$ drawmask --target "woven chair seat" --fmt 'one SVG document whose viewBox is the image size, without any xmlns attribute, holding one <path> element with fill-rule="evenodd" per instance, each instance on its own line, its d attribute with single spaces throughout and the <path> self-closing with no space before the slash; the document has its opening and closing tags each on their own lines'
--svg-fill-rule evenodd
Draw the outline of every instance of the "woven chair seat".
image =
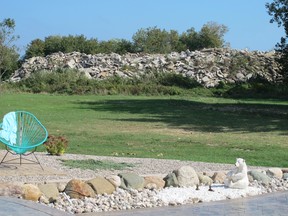
<svg viewBox="0 0 288 216">
<path fill-rule="evenodd" d="M 22 160 L 22 155 L 26 156 L 32 153 L 35 157 L 37 162 L 41 167 L 43 169 L 37 158 L 34 153 L 37 147 L 43 144 L 47 140 L 48 134 L 47 130 L 41 123 L 32 113 L 25 111 L 17 111 L 13 112 L 10 112 L 5 115 L 1 124 L 0 122 L 0 141 L 5 145 L 7 152 L 0 164 L 5 163 L 4 160 L 8 153 L 9 152 L 13 154 L 20 155 L 20 164 L 22 163 L 21 158 Z"/>
</svg>

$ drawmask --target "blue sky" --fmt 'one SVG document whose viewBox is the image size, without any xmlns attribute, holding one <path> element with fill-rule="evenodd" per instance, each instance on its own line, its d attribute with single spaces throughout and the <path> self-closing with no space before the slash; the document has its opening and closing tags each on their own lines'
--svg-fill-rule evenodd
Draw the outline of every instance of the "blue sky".
<svg viewBox="0 0 288 216">
<path fill-rule="evenodd" d="M 134 33 L 141 28 L 156 27 L 168 30 L 176 30 L 181 33 L 192 27 L 198 32 L 203 25 L 211 21 L 227 26 L 229 30 L 224 39 L 235 49 L 244 49 L 266 51 L 272 50 L 281 37 L 285 35 L 283 28 L 278 28 L 277 23 L 269 24 L 271 18 L 268 14 L 264 4 L 267 2 L 271 3 L 273 0 L 143 0 L 50 0 L 6 0 L 1 2 L 0 22 L 5 18 L 13 18 L 16 22 L 16 33 L 21 37 L 17 42 L 17 46 L 24 52 L 27 45 L 33 40 L 38 38 L 43 39 L 48 36 L 55 35 L 78 35 L 82 34 L 89 38 L 96 38 L 101 41 L 118 38 L 131 40 Z"/>
</svg>

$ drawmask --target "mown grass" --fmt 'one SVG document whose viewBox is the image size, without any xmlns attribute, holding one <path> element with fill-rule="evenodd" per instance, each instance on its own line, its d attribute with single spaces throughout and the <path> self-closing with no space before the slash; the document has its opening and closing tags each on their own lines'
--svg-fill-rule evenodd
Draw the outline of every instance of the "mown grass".
<svg viewBox="0 0 288 216">
<path fill-rule="evenodd" d="M 34 113 L 47 128 L 50 134 L 57 135 L 65 135 L 69 140 L 68 153 L 114 156 L 160 158 L 225 163 L 234 163 L 236 157 L 244 157 L 249 165 L 275 166 L 288 167 L 287 155 L 288 145 L 288 120 L 287 116 L 288 106 L 288 100 L 234 99 L 180 96 L 97 96 L 91 95 L 81 96 L 73 95 L 69 96 L 65 95 L 7 93 L 0 93 L 1 106 L 0 117 L 11 110 L 26 110 Z M 44 152 L 44 147 L 40 148 Z"/>
</svg>

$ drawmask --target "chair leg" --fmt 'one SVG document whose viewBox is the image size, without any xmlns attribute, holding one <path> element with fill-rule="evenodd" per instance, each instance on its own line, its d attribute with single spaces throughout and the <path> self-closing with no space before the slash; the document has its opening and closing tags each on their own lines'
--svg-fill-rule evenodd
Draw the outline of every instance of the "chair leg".
<svg viewBox="0 0 288 216">
<path fill-rule="evenodd" d="M 5 155 L 2 159 L 0 163 L 1 165 L 3 163 L 6 157 L 9 152 L 8 150 Z"/>
<path fill-rule="evenodd" d="M 36 151 L 36 147 L 32 152 L 30 152 L 27 154 L 20 154 L 19 156 L 20 161 L 20 167 L 22 164 L 38 164 L 40 166 L 43 171 L 44 171 L 44 169 L 41 164 L 39 160 L 35 154 L 33 153 Z M 9 149 L 6 149 L 7 151 L 5 155 L 2 160 L 1 159 L 0 166 L 3 162 L 3 164 L 7 163 L 5 164 L 19 164 L 19 163 L 11 163 L 11 161 L 14 161 L 18 159 L 18 158 L 11 159 L 4 161 L 6 157 L 8 154 L 9 153 L 13 155 L 19 155 L 17 154 L 13 152 L 9 151 Z M 37 161 L 29 159 L 22 156 L 27 156 L 31 154 L 33 154 L 33 155 L 36 160 Z M 25 162 L 23 163 L 22 160 L 31 162 L 33 163 L 25 163 Z"/>
<path fill-rule="evenodd" d="M 37 157 L 34 153 L 33 151 L 32 155 L 33 154 L 37 162 L 43 171 L 44 171 L 44 170 L 40 162 Z"/>
</svg>

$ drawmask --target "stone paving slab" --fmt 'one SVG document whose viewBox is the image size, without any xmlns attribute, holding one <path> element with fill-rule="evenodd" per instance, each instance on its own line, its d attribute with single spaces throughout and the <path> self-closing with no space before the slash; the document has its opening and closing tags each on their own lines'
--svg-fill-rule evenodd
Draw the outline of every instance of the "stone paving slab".
<svg viewBox="0 0 288 216">
<path fill-rule="evenodd" d="M 271 216 L 275 215 L 280 216 L 288 215 L 288 191 L 273 193 L 245 198 L 212 202 L 204 203 L 200 203 L 191 205 L 187 205 L 172 207 L 168 207 L 150 208 L 133 210 L 123 211 L 108 212 L 98 213 L 89 213 L 79 214 L 82 216 L 123 216 L 127 215 L 144 216 L 157 216 L 161 215 L 170 216 L 188 216 L 192 215 L 203 216 L 219 215 L 224 216 L 251 216 Z"/>
<path fill-rule="evenodd" d="M 36 203 L 32 201 L 22 200 L 17 198 L 5 197 L 0 197 L 0 215 L 11 216 L 65 216 L 72 215 L 62 211 L 42 205 L 43 204 Z"/>
</svg>

